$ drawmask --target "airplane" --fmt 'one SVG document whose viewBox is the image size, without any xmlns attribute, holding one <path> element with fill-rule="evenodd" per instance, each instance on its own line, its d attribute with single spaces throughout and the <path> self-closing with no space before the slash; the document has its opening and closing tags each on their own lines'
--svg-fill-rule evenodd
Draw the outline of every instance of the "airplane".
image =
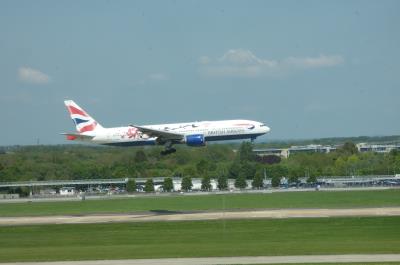
<svg viewBox="0 0 400 265">
<path fill-rule="evenodd" d="M 165 155 L 177 152 L 173 145 L 178 144 L 185 144 L 192 147 L 198 147 L 205 146 L 207 142 L 212 141 L 247 139 L 253 140 L 260 136 L 269 132 L 270 128 L 263 123 L 249 120 L 235 120 L 205 121 L 181 123 L 150 125 L 139 125 L 133 124 L 122 127 L 104 128 L 84 110 L 80 107 L 72 100 L 65 100 L 64 102 L 73 121 L 76 127 L 77 133 L 61 133 L 69 140 L 74 140 L 112 146 L 131 146 L 162 145 L 166 147 L 160 154 Z"/>
</svg>

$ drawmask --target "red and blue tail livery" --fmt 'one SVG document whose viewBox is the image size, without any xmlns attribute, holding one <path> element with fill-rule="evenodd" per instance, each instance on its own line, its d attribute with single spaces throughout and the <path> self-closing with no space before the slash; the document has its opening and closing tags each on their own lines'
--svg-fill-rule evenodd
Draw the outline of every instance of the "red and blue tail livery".
<svg viewBox="0 0 400 265">
<path fill-rule="evenodd" d="M 123 146 L 165 145 L 165 150 L 160 153 L 164 155 L 177 151 L 172 145 L 179 144 L 183 144 L 196 147 L 205 146 L 207 142 L 212 141 L 247 139 L 253 140 L 260 136 L 269 132 L 270 128 L 263 123 L 250 120 L 231 120 L 190 122 L 186 123 L 163 124 L 151 125 L 131 125 L 122 127 L 104 128 L 89 115 L 72 100 L 66 100 L 65 104 L 76 127 L 78 133 L 62 133 L 70 140 L 85 141 L 104 145 Z"/>
<path fill-rule="evenodd" d="M 66 100 L 64 102 L 76 127 L 76 130 L 80 133 L 90 132 L 95 131 L 97 127 L 101 127 L 98 123 L 72 100 Z"/>
</svg>

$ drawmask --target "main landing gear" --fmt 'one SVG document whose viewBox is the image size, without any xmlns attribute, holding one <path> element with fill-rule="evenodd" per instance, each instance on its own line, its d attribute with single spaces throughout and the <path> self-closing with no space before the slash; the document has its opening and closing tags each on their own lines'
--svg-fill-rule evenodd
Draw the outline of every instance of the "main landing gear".
<svg viewBox="0 0 400 265">
<path fill-rule="evenodd" d="M 171 154 L 176 152 L 176 149 L 171 147 L 171 148 L 166 149 L 160 152 L 160 154 L 164 156 L 167 155 Z"/>
<path fill-rule="evenodd" d="M 161 151 L 161 153 L 160 154 L 164 156 L 170 154 L 175 153 L 176 151 L 176 149 L 171 146 L 173 145 L 172 141 L 169 141 L 165 143 L 165 150 Z"/>
</svg>

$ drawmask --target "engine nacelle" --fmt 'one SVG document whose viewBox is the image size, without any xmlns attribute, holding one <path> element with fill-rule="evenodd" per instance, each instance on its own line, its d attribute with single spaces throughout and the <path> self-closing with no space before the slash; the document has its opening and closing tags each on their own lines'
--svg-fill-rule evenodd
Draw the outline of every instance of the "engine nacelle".
<svg viewBox="0 0 400 265">
<path fill-rule="evenodd" d="M 206 144 L 205 139 L 203 134 L 194 134 L 192 135 L 188 135 L 185 137 L 185 141 L 188 146 L 205 146 Z"/>
</svg>

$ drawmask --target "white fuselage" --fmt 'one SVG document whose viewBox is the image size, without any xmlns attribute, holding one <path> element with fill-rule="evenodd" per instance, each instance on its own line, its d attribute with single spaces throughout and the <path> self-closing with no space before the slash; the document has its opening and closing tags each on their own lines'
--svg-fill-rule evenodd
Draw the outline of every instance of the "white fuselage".
<svg viewBox="0 0 400 265">
<path fill-rule="evenodd" d="M 184 123 L 149 125 L 140 126 L 151 129 L 168 132 L 180 134 L 187 136 L 194 135 L 203 135 L 206 142 L 207 141 L 232 140 L 239 139 L 253 139 L 270 131 L 270 128 L 264 124 L 256 121 L 246 120 L 224 120 L 220 121 L 205 121 Z M 91 140 L 91 142 L 108 145 L 125 146 L 131 146 L 152 145 L 157 144 L 157 137 L 151 137 L 132 126 L 126 127 L 104 128 L 86 134 L 94 136 Z M 185 143 L 185 141 L 181 141 L 177 142 L 173 142 L 173 144 L 181 143 Z"/>
</svg>

